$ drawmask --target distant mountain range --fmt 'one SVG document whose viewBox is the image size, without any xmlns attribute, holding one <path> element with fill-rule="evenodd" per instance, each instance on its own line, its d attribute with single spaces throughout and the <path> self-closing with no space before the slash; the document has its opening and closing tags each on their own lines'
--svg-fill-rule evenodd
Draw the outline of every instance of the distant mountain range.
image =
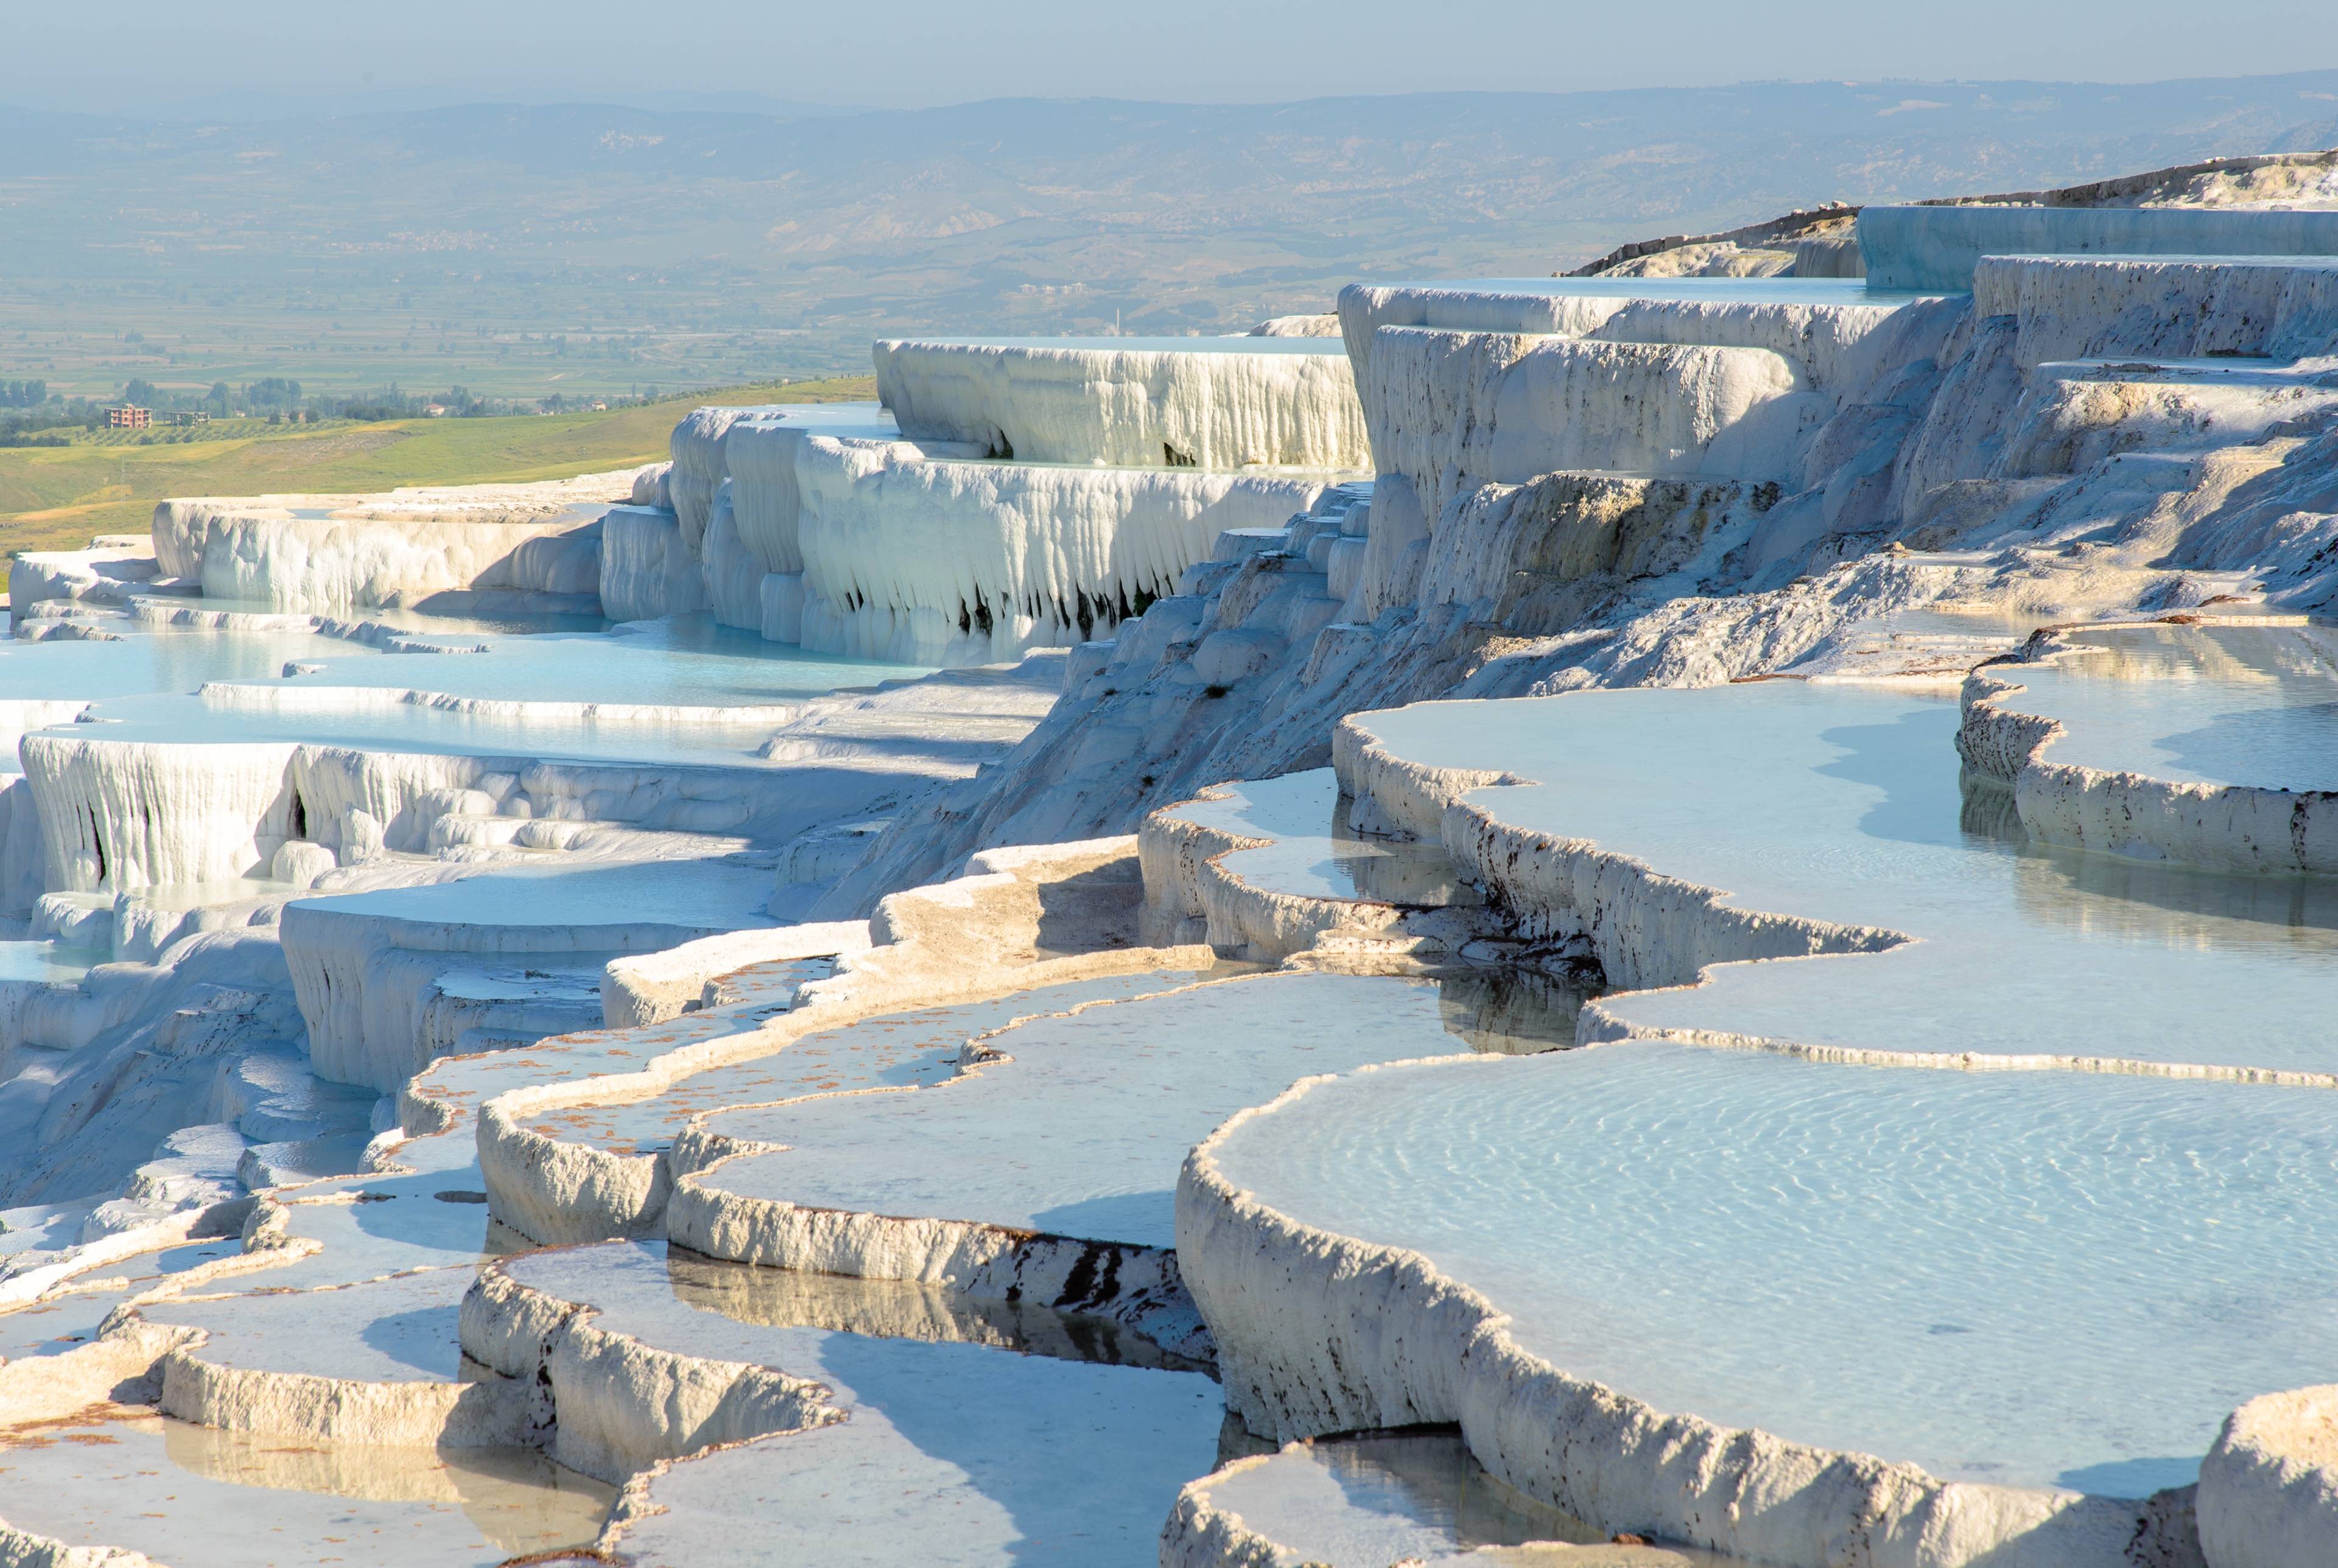
<svg viewBox="0 0 2338 1568">
<path fill-rule="evenodd" d="M 1265 314 L 1326 307 L 1339 283 L 1361 277 L 1547 274 L 1643 234 L 1721 228 L 1830 199 L 1863 201 L 2041 187 L 2208 157 L 2338 142 L 2338 71 L 2114 86 L 2049 83 L 1776 83 L 1695 89 L 1326 98 L 1264 106 L 1004 99 L 922 111 L 835 112 L 757 100 L 758 112 L 601 104 L 467 105 L 357 113 L 130 120 L 0 108 L 0 374 L 15 334 L 63 309 L 87 323 L 322 309 L 349 321 L 402 314 L 436 340 L 448 327 L 600 340 L 623 333 L 667 376 L 690 376 L 693 349 L 798 374 L 864 363 L 867 338 L 904 330 L 1223 329 Z"/>
</svg>

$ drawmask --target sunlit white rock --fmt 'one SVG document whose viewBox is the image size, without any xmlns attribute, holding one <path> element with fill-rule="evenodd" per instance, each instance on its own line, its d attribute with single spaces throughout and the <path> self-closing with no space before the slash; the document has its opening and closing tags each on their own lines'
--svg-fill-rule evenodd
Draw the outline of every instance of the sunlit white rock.
<svg viewBox="0 0 2338 1568">
<path fill-rule="evenodd" d="M 1231 470 L 1259 466 L 1358 470 L 1364 466 L 1363 430 L 1353 376 L 1338 343 L 1311 335 L 1217 338 L 1086 338 L 1008 340 L 881 340 L 874 347 L 879 394 L 906 437 L 974 442 L 994 456 L 1024 461 Z"/>
</svg>

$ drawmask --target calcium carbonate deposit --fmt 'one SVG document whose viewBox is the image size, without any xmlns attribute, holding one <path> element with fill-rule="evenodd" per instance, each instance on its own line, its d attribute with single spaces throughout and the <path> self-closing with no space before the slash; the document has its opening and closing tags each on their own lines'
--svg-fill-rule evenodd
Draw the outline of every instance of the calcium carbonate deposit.
<svg viewBox="0 0 2338 1568">
<path fill-rule="evenodd" d="M 0 692 L 0 1566 L 98 1568 L 529 1563 L 1378 1568 L 2332 1568 L 2338 1550 L 2338 213 L 2256 200 L 2288 162 L 2248 160 L 2015 203 L 1843 211 L 1791 251 L 1661 242 L 1586 278 L 1357 280 L 1327 313 L 1226 338 L 887 339 L 874 403 L 695 408 L 658 466 L 541 484 L 165 501 L 146 534 L 15 560 Z"/>
</svg>

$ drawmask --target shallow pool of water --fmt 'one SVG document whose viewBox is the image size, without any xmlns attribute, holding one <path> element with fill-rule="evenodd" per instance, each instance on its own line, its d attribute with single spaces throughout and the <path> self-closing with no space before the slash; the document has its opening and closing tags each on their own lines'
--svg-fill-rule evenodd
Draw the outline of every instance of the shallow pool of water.
<svg viewBox="0 0 2338 1568">
<path fill-rule="evenodd" d="M 534 1129 L 561 1141 L 579 1141 L 627 1155 L 665 1150 L 694 1116 L 708 1115 L 710 1128 L 729 1139 L 764 1141 L 788 1113 L 772 1102 L 795 1098 L 938 1083 L 955 1074 L 958 1057 L 970 1041 L 1024 1019 L 1179 987 L 1200 977 L 1193 971 L 1153 971 L 1027 990 L 997 997 L 875 1017 L 811 1033 L 777 1050 L 683 1078 L 655 1097 L 615 1104 L 564 1107 L 532 1122 Z"/>
<path fill-rule="evenodd" d="M 82 721 L 44 731 L 82 740 L 179 745 L 253 742 L 339 746 L 368 750 L 592 762 L 663 762 L 687 766 L 764 767 L 754 753 L 770 731 L 771 724 L 687 724 L 467 712 L 417 703 L 387 702 L 348 712 L 255 710 L 178 694 L 110 699 Z"/>
<path fill-rule="evenodd" d="M 1279 1211 L 1338 1233 L 1419 1250 L 1512 1315 L 1518 1342 L 1557 1366 L 1674 1411 L 1923 1465 L 1940 1477 L 2137 1495 L 2187 1482 L 2229 1410 L 2255 1394 L 2325 1379 L 2338 1312 L 2338 1099 L 2329 1091 L 2042 1072 L 1982 1073 L 1819 1064 L 1771 1054 L 1637 1042 L 1565 1054 L 1347 1074 L 1238 1128 L 1220 1148 L 1223 1173 Z"/>
<path fill-rule="evenodd" d="M 392 1568 L 414 1563 L 486 1568 L 527 1553 L 591 1542 L 608 1511 L 614 1489 L 560 1467 L 536 1449 L 405 1448 L 293 1441 L 219 1430 L 160 1417 L 142 1407 L 97 1406 L 51 1426 L 41 1442 L 0 1449 L 0 1483 L 9 1524 L 75 1545 L 135 1550 L 178 1568 L 267 1568 L 273 1564 L 335 1563 L 352 1568 Z"/>
<path fill-rule="evenodd" d="M 0 981 L 28 981 L 67 984 L 78 981 L 93 963 L 103 962 L 104 955 L 95 950 L 65 946 L 53 941 L 0 941 Z"/>
<path fill-rule="evenodd" d="M 938 1084 L 805 1099 L 755 1113 L 752 1134 L 787 1146 L 782 1152 L 733 1158 L 701 1179 L 725 1191 L 816 1207 L 971 1221 L 1089 1240 L 1161 1247 L 1174 1246 L 1174 1190 L 1184 1152 L 1235 1112 L 1270 1100 L 1298 1079 L 1368 1063 L 1470 1051 L 1474 1043 L 1454 1033 L 1434 982 L 1293 974 L 1235 979 L 1039 1019 L 989 1036 L 984 1046 L 1004 1056 Z"/>
<path fill-rule="evenodd" d="M 666 1349 L 722 1361 L 765 1366 L 820 1382 L 841 1422 L 722 1449 L 674 1465 L 648 1485 L 649 1500 L 666 1508 L 628 1529 L 622 1544 L 629 1561 L 673 1566 L 805 1562 L 878 1568 L 910 1561 L 1058 1568 L 1154 1562 L 1161 1525 L 1184 1483 L 1214 1467 L 1224 1412 L 1217 1387 L 1203 1376 L 1083 1353 L 1115 1343 L 1063 1318 L 1052 1330 L 913 1287 L 854 1290 L 848 1280 L 801 1292 L 756 1281 L 733 1266 L 668 1258 L 658 1243 L 617 1243 L 539 1253 L 508 1265 L 520 1282 L 595 1308 L 594 1327 Z M 841 1319 L 867 1331 L 822 1327 Z"/>
<path fill-rule="evenodd" d="M 2072 634 L 2083 652 L 2039 664 L 1992 668 L 1989 673 L 2027 688 L 2002 700 L 2004 707 L 2058 720 L 2066 730 L 2046 751 L 2047 760 L 2184 782 L 2293 789 L 2338 789 L 2338 627 L 2157 626 Z"/>
<path fill-rule="evenodd" d="M 1634 1028 L 1732 1033 L 1815 1044 L 1936 1054 L 2038 1054 L 2338 1073 L 2338 1045 L 2324 1024 L 2330 976 L 2338 971 L 2338 885 L 2328 879 L 2231 876 L 2029 846 L 2002 791 L 1960 789 L 1955 701 L 1871 688 L 1776 681 L 1701 690 L 1594 692 L 1500 703 L 1429 703 L 1361 720 L 1400 755 L 1452 767 L 1510 771 L 1538 782 L 1479 789 L 1469 796 L 1504 822 L 1556 838 L 1582 838 L 1724 895 L 1727 907 L 1886 930 L 1912 939 L 1881 953 L 1713 967 L 1704 986 L 1607 997 L 1600 1005 Z M 1662 967 L 1633 980 L 1610 964 L 1611 983 L 1674 985 L 1691 977 Z"/>
<path fill-rule="evenodd" d="M 424 662 L 335 659 L 319 671 L 269 684 L 280 689 L 307 692 L 334 687 L 403 688 L 466 697 L 514 701 L 634 704 L 695 708 L 765 705 L 820 696 L 838 689 L 918 677 L 932 672 L 926 667 L 807 652 L 792 645 L 769 642 L 752 632 L 721 626 L 702 615 L 634 623 L 614 632 L 486 636 L 487 652 Z"/>
<path fill-rule="evenodd" d="M 506 866 L 444 882 L 297 900 L 294 907 L 427 923 L 486 926 L 598 926 L 622 925 L 665 925 L 683 929 L 724 930 L 772 924 L 761 911 L 771 892 L 769 867 L 725 861 L 665 860 L 614 864 L 578 863 Z"/>
<path fill-rule="evenodd" d="M 0 637 L 0 699 L 85 700 L 154 692 L 192 692 L 208 681 L 277 677 L 289 661 L 341 660 L 354 668 L 376 657 L 368 648 L 346 640 L 302 632 L 257 632 L 198 630 L 164 630 L 150 632 L 131 631 L 117 642 L 56 638 L 33 642 Z"/>
<path fill-rule="evenodd" d="M 1519 1493 L 1488 1475 L 1470 1455 L 1457 1430 L 1439 1429 L 1376 1433 L 1298 1444 L 1249 1464 L 1208 1486 L 1209 1503 L 1239 1516 L 1245 1526 L 1291 1552 L 1294 1560 L 1341 1568 L 1392 1568 L 1406 1563 L 1425 1563 L 1482 1547 L 1550 1541 L 1586 1545 L 1606 1540 L 1576 1519 Z"/>
<path fill-rule="evenodd" d="M 51 732 L 147 743 L 308 742 L 375 750 L 608 761 L 662 760 L 695 765 L 759 766 L 753 752 L 778 720 L 771 710 L 833 691 L 929 674 L 925 667 L 817 655 L 693 617 L 644 623 L 620 632 L 449 637 L 486 652 L 378 656 L 346 640 L 243 632 L 178 632 L 114 643 L 0 645 L 15 651 L 87 650 L 54 684 L 69 688 L 83 671 L 106 671 L 81 692 L 103 698 L 79 721 Z M 481 712 L 386 696 L 405 691 L 498 702 L 599 703 L 653 710 L 588 717 L 507 710 Z M 187 655 L 168 665 L 107 652 L 151 642 L 192 643 Z M 323 664 L 319 671 L 275 680 L 291 659 Z"/>
<path fill-rule="evenodd" d="M 1271 841 L 1265 847 L 1232 850 L 1218 861 L 1222 868 L 1252 887 L 1292 896 L 1435 907 L 1478 902 L 1473 892 L 1457 882 L 1449 859 L 1439 847 L 1360 838 L 1347 828 L 1345 808 L 1333 771 L 1325 769 L 1214 788 L 1215 799 L 1191 802 L 1174 808 L 1176 818 L 1220 832 Z"/>
</svg>

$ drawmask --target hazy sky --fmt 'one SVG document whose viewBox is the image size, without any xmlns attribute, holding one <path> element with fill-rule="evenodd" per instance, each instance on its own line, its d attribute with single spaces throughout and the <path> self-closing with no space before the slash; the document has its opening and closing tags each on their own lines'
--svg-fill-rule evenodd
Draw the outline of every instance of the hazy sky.
<svg viewBox="0 0 2338 1568">
<path fill-rule="evenodd" d="M 1237 102 L 1453 89 L 1542 90 L 1696 84 L 1772 78 L 2038 78 L 2114 82 L 2338 67 L 2330 0 L 1964 0 L 1923 5 L 1810 0 L 1605 0 L 1596 5 L 1499 0 L 1188 0 L 1135 5 L 1098 0 L 888 0 L 871 4 L 662 5 L 628 0 L 398 0 L 359 5 L 348 0 L 111 0 L 103 5 L 0 0 L 0 102 L 101 112 L 206 112 L 225 94 L 365 106 L 506 98 L 538 101 L 687 93 L 752 93 L 808 103 L 918 106 L 1017 94 Z"/>
</svg>

